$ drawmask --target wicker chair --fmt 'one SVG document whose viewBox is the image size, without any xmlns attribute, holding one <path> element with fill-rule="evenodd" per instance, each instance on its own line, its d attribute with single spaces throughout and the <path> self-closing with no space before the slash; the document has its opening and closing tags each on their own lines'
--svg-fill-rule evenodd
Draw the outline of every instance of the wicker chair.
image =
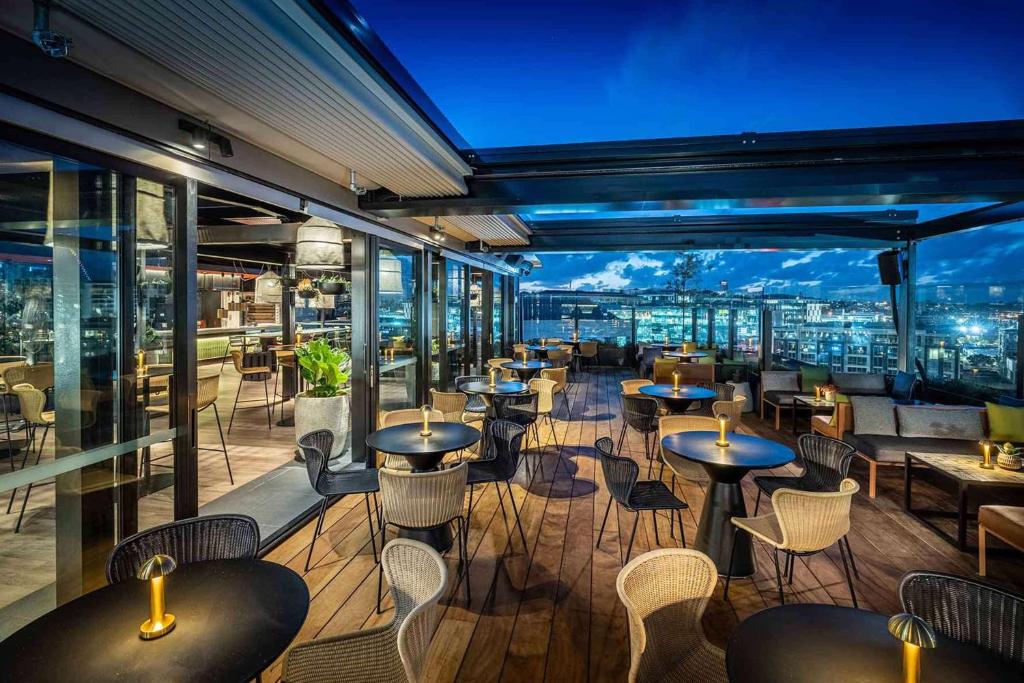
<svg viewBox="0 0 1024 683">
<path fill-rule="evenodd" d="M 538 422 L 545 419 L 550 427 L 550 435 L 560 453 L 561 446 L 558 441 L 555 423 L 552 414 L 554 407 L 554 389 L 558 382 L 548 379 L 531 379 L 528 384 L 532 393 L 536 391 L 538 398 L 537 406 Z M 541 447 L 546 449 L 547 439 Z M 539 437 L 539 433 L 535 430 L 535 434 Z M 538 430 L 536 422 L 534 426 Z"/>
<path fill-rule="evenodd" d="M 540 379 L 551 380 L 556 383 L 552 391 L 553 395 L 561 395 L 563 400 L 563 404 L 567 412 L 567 419 L 571 420 L 571 408 L 567 399 L 568 375 L 568 368 L 563 365 L 559 367 L 550 368 L 541 370 L 540 375 Z"/>
<path fill-rule="evenodd" d="M 794 557 L 820 553 L 833 545 L 838 544 L 854 608 L 858 605 L 843 541 L 850 528 L 850 510 L 853 495 L 859 490 L 859 486 L 853 479 L 844 479 L 836 492 L 812 492 L 789 489 L 779 489 L 772 494 L 773 514 L 746 518 L 731 517 L 734 528 L 733 543 L 724 595 L 727 601 L 737 534 L 742 530 L 772 547 L 780 603 L 785 604 L 779 560 L 779 550 L 785 554 L 786 570 L 791 585 L 794 569 Z"/>
<path fill-rule="evenodd" d="M 1018 669 L 1024 673 L 1024 596 L 978 580 L 934 571 L 911 571 L 904 575 L 898 588 L 903 610 L 922 618 L 938 632 L 957 641 L 973 644 L 1017 665 Z"/>
<path fill-rule="evenodd" d="M 363 494 L 366 507 L 368 527 L 374 561 L 378 561 L 369 495 L 379 491 L 378 470 L 373 468 L 352 469 L 340 471 L 331 471 L 328 467 L 328 459 L 333 447 L 334 437 L 330 430 L 317 430 L 301 437 L 298 441 L 298 446 L 302 450 L 310 483 L 314 490 L 323 497 L 317 522 L 305 564 L 305 570 L 308 571 L 315 543 L 322 530 L 326 512 L 330 498 L 352 494 Z"/>
<path fill-rule="evenodd" d="M 641 355 L 639 373 L 642 377 L 646 377 L 653 367 L 655 360 L 662 358 L 663 347 L 659 346 L 644 346 Z"/>
<path fill-rule="evenodd" d="M 55 423 L 55 411 L 45 411 L 46 395 L 43 391 L 28 383 L 20 383 L 11 387 L 19 400 L 20 412 L 28 427 L 29 433 L 29 444 L 24 453 L 20 467 L 24 470 L 31 450 L 35 449 L 34 466 L 39 463 L 49 430 Z M 28 483 L 14 531 L 19 534 L 27 505 L 28 500 L 34 486 L 40 484 Z M 8 504 L 8 514 L 11 510 L 17 491 L 16 487 L 11 492 Z M 35 447 L 35 436 L 39 427 L 43 427 L 43 434 L 39 444 Z M 13 468 L 13 456 L 11 456 L 11 465 Z"/>
<path fill-rule="evenodd" d="M 504 515 L 504 503 L 499 483 L 504 481 L 511 501 L 515 517 L 515 524 L 519 530 L 525 550 L 527 547 L 525 534 L 521 525 L 519 513 L 511 488 L 511 482 L 518 468 L 522 438 L 527 429 L 517 424 L 502 420 L 495 420 L 489 424 L 489 440 L 492 445 L 494 457 L 487 460 L 469 462 L 468 484 L 470 488 L 468 509 L 466 517 L 467 534 L 470 526 L 473 505 L 474 485 L 493 483 Z M 511 529 L 509 535 L 509 543 L 511 546 Z"/>
<path fill-rule="evenodd" d="M 641 511 L 650 511 L 655 532 L 655 542 L 660 545 L 657 522 L 657 511 L 668 510 L 671 519 L 673 514 L 678 518 L 683 546 L 686 547 L 685 534 L 682 523 L 681 510 L 689 508 L 687 504 L 675 497 L 662 481 L 638 481 L 639 473 L 639 465 L 630 458 L 617 456 L 612 453 L 613 443 L 611 437 L 603 437 L 595 443 L 607 487 L 610 495 L 597 540 L 597 547 L 600 547 L 601 539 L 613 501 L 627 510 L 636 513 L 625 559 L 628 563 Z M 674 525 L 669 534 L 674 538 Z"/>
<path fill-rule="evenodd" d="M 661 549 L 648 552 L 630 562 L 619 572 L 616 584 L 617 592 L 627 611 L 629 622 L 631 658 L 628 682 L 633 683 L 644 681 L 694 681 L 727 683 L 725 652 L 709 643 L 702 628 L 702 617 L 717 582 L 717 570 L 709 557 L 699 551 L 680 549 Z"/>
<path fill-rule="evenodd" d="M 666 465 L 672 474 L 671 487 L 675 491 L 675 481 L 677 476 L 685 480 L 697 483 L 707 483 L 709 479 L 704 468 L 694 462 L 680 457 L 661 448 L 660 444 L 665 437 L 677 433 L 693 431 L 718 431 L 719 427 L 718 421 L 712 418 L 704 416 L 678 415 L 667 415 L 660 418 L 657 425 L 658 435 L 659 453 L 662 463 L 662 471 L 658 473 L 660 478 Z"/>
<path fill-rule="evenodd" d="M 493 358 L 487 361 L 489 368 L 500 372 L 500 381 L 506 382 L 515 381 L 516 379 L 515 373 L 512 369 L 503 368 L 501 364 L 513 362 L 516 359 L 510 358 Z"/>
<path fill-rule="evenodd" d="M 467 394 L 467 402 L 463 418 L 463 422 L 482 421 L 488 407 L 481 396 L 477 394 Z M 488 382 L 490 378 L 486 375 L 478 375 L 474 376 L 460 376 L 455 379 L 455 385 L 456 391 L 461 391 L 461 387 L 467 384 L 475 382 Z"/>
<path fill-rule="evenodd" d="M 653 373 L 653 382 L 656 384 L 673 384 L 673 374 L 679 365 L 678 361 L 674 358 L 659 358 L 654 360 Z"/>
<path fill-rule="evenodd" d="M 626 432 L 627 426 L 639 432 L 643 438 L 646 458 L 652 462 L 654 447 L 651 436 L 658 430 L 659 402 L 654 398 L 639 394 L 631 394 L 621 393 L 620 397 L 623 415 L 623 423 L 616 451 L 621 452 Z M 650 467 L 647 475 L 650 476 Z"/>
<path fill-rule="evenodd" d="M 734 395 L 735 387 L 728 384 L 716 382 L 698 382 L 697 385 L 715 392 L 716 396 L 713 400 L 708 400 L 697 402 L 693 407 L 700 414 L 710 417 L 717 417 L 719 413 L 714 412 L 713 404 L 720 402 L 732 402 Z"/>
<path fill-rule="evenodd" d="M 714 401 L 711 405 L 711 417 L 717 417 L 724 414 L 728 416 L 732 431 L 734 431 L 742 424 L 742 415 L 746 399 L 743 395 L 731 400 L 720 400 Z"/>
<path fill-rule="evenodd" d="M 441 614 L 436 606 L 447 585 L 448 575 L 445 560 L 433 549 L 422 542 L 397 538 L 386 545 L 381 553 L 381 572 L 386 575 L 395 606 L 395 615 L 390 624 L 298 644 L 291 647 L 286 655 L 282 672 L 282 683 L 332 683 L 336 681 L 358 681 L 362 683 L 403 683 L 420 681 L 423 675 L 428 651 Z"/>
<path fill-rule="evenodd" d="M 463 416 L 466 411 L 466 407 L 468 402 L 468 398 L 466 394 L 459 392 L 443 392 L 430 388 L 431 404 L 433 408 L 442 412 L 444 421 L 459 423 L 463 422 Z"/>
<path fill-rule="evenodd" d="M 757 515 L 762 493 L 771 497 L 776 490 L 784 488 L 806 491 L 829 492 L 838 490 L 841 483 L 846 477 L 853 458 L 856 452 L 855 448 L 841 441 L 817 434 L 803 434 L 798 439 L 798 449 L 804 470 L 800 476 L 754 476 L 754 482 L 758 489 L 755 505 L 754 515 Z"/>
<path fill-rule="evenodd" d="M 620 380 L 620 384 L 622 388 L 622 394 L 627 395 L 635 395 L 640 394 L 639 389 L 644 386 L 648 386 L 654 384 L 653 380 L 643 379 Z"/>
<path fill-rule="evenodd" d="M 265 399 L 265 405 L 267 413 L 268 429 L 272 429 L 272 412 L 268 382 L 273 376 L 271 368 L 273 361 L 273 352 L 262 352 L 248 353 L 243 356 L 242 351 L 234 349 L 230 352 L 235 370 L 240 376 L 239 384 L 229 421 L 228 435 L 231 433 L 234 415 L 240 403 L 258 402 L 258 398 L 240 400 L 240 395 L 243 385 L 248 382 L 260 382 L 264 383 Z"/>
<path fill-rule="evenodd" d="M 556 350 L 549 350 L 547 353 L 547 360 L 551 362 L 554 368 L 566 368 L 571 360 L 572 358 L 572 347 L 570 346 L 567 351 L 565 348 L 560 348 Z"/>
<path fill-rule="evenodd" d="M 410 408 L 384 412 L 380 415 L 379 427 L 383 428 L 400 425 L 420 423 L 423 417 L 422 410 L 418 408 Z M 404 456 L 384 452 L 384 468 L 409 471 L 412 467 Z M 446 420 L 443 412 L 435 408 L 430 411 L 429 422 L 442 422 Z"/>
<path fill-rule="evenodd" d="M 386 540 L 386 534 L 389 526 L 409 530 L 432 530 L 457 524 L 456 530 L 460 569 L 468 568 L 467 537 L 468 530 L 463 512 L 468 475 L 468 463 L 464 462 L 448 469 L 421 473 L 414 473 L 384 468 L 379 471 L 382 515 L 380 522 L 382 541 Z M 380 613 L 383 572 L 382 566 L 378 574 L 377 612 Z M 467 603 L 470 599 L 469 575 L 464 577 Z"/>
<path fill-rule="evenodd" d="M 581 369 L 588 364 L 592 367 L 597 367 L 599 356 L 599 347 L 597 341 L 580 341 L 579 348 L 576 358 Z"/>
<path fill-rule="evenodd" d="M 535 443 L 540 447 L 539 437 L 537 433 L 536 423 L 538 419 L 539 395 L 535 390 L 524 394 L 499 394 L 492 397 L 492 404 L 496 420 L 508 421 L 521 426 L 526 430 L 526 439 L 523 445 L 523 452 L 528 451 L 531 428 L 535 436 Z"/>
<path fill-rule="evenodd" d="M 108 558 L 106 566 L 106 578 L 111 584 L 134 579 L 139 568 L 155 554 L 164 554 L 171 556 L 179 566 L 190 563 L 213 560 L 244 559 L 255 560 L 260 544 L 259 530 L 256 521 L 249 516 L 234 514 L 223 514 L 198 517 L 172 522 L 151 528 L 128 537 L 115 546 Z"/>
</svg>

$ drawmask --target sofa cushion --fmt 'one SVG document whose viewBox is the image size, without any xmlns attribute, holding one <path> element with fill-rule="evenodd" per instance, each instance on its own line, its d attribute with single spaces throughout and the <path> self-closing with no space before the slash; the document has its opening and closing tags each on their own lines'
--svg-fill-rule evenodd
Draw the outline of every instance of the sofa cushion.
<svg viewBox="0 0 1024 683">
<path fill-rule="evenodd" d="M 880 462 L 895 462 L 902 463 L 906 452 L 947 453 L 976 455 L 979 451 L 976 443 L 958 439 L 928 438 L 909 438 L 886 435 L 863 435 L 846 432 L 842 440 L 870 459 Z"/>
<path fill-rule="evenodd" d="M 880 373 L 837 373 L 832 376 L 835 383 L 841 392 L 848 394 L 871 395 L 886 395 L 885 376 Z"/>
<path fill-rule="evenodd" d="M 791 391 L 766 391 L 764 394 L 764 398 L 765 402 L 778 406 L 791 406 L 794 402 L 793 398 L 797 392 Z"/>
<path fill-rule="evenodd" d="M 834 427 L 837 426 L 840 408 L 838 404 L 845 403 L 850 403 L 850 398 L 848 395 L 840 393 L 836 393 L 834 399 L 836 405 L 829 419 L 829 424 Z"/>
<path fill-rule="evenodd" d="M 1024 442 L 1024 408 L 1007 406 L 986 402 L 991 440 L 1001 443 L 1006 442 Z"/>
<path fill-rule="evenodd" d="M 958 439 L 975 442 L 985 439 L 980 409 L 966 406 L 930 406 L 898 405 L 896 409 L 899 422 L 899 434 L 904 437 L 912 437 Z"/>
<path fill-rule="evenodd" d="M 813 392 L 815 386 L 822 386 L 828 383 L 829 373 L 829 368 L 826 366 L 803 366 L 800 371 L 800 377 L 801 389 L 806 392 Z"/>
<path fill-rule="evenodd" d="M 798 375 L 797 371 L 762 371 L 761 376 L 762 389 L 765 394 L 771 391 L 791 392 L 795 393 L 800 391 Z"/>
<path fill-rule="evenodd" d="M 984 505 L 979 507 L 978 516 L 978 523 L 1007 542 L 1019 548 L 1024 548 L 1024 507 L 1003 505 Z"/>
<path fill-rule="evenodd" d="M 866 434 L 897 436 L 897 430 L 896 419 L 892 400 L 887 397 L 867 396 L 851 396 L 850 400 L 853 408 L 854 424 L 854 433 L 859 435 Z"/>
</svg>

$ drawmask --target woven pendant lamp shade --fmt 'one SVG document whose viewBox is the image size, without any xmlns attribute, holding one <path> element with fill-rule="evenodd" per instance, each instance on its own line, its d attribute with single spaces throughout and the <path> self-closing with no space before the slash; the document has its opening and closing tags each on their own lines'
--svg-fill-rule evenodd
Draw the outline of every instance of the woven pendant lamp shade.
<svg viewBox="0 0 1024 683">
<path fill-rule="evenodd" d="M 402 280 L 402 270 L 401 263 L 390 251 L 382 249 L 380 252 L 379 263 L 379 273 L 378 277 L 379 285 L 379 292 L 383 294 L 399 294 L 403 293 Z"/>
<path fill-rule="evenodd" d="M 302 224 L 297 231 L 295 262 L 297 267 L 332 269 L 337 269 L 345 264 L 344 246 L 342 229 L 330 221 L 314 217 Z"/>
</svg>

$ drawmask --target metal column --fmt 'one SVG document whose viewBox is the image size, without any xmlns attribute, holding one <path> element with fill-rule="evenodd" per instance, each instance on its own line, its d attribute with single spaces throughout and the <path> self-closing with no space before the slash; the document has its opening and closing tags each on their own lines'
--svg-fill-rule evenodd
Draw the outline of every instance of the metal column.
<svg viewBox="0 0 1024 683">
<path fill-rule="evenodd" d="M 915 345 L 914 341 L 916 324 L 916 278 L 917 274 L 916 253 L 916 242 L 908 241 L 903 251 L 903 266 L 904 280 L 900 286 L 899 299 L 898 354 L 898 366 L 901 370 L 914 373 Z"/>
</svg>

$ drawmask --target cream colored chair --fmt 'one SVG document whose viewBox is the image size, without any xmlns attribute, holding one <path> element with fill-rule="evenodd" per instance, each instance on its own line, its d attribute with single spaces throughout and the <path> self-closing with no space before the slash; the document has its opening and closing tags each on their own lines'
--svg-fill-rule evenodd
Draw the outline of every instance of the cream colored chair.
<svg viewBox="0 0 1024 683">
<path fill-rule="evenodd" d="M 721 400 L 713 402 L 711 408 L 712 416 L 717 417 L 724 414 L 729 417 L 730 431 L 735 431 L 742 423 L 742 416 L 744 405 L 746 400 L 744 396 L 738 396 L 734 400 L 728 401 Z"/>
<path fill-rule="evenodd" d="M 632 683 L 663 681 L 724 683 L 728 681 L 724 652 L 707 641 L 702 626 L 702 617 L 717 582 L 717 570 L 710 558 L 699 551 L 683 549 L 662 549 L 648 552 L 632 560 L 619 572 L 616 584 L 618 594 L 628 613 L 631 657 L 628 681 Z"/>
<path fill-rule="evenodd" d="M 43 391 L 27 383 L 21 383 L 13 386 L 13 391 L 18 397 L 21 414 L 28 424 L 29 432 L 29 446 L 25 451 L 20 468 L 25 468 L 31 449 L 36 448 L 34 464 L 38 466 L 50 427 L 55 424 L 55 412 L 45 410 L 46 396 Z M 19 533 L 29 497 L 34 485 L 29 483 L 25 493 L 18 519 L 15 528 L 15 533 Z M 35 437 L 38 427 L 43 427 L 44 431 L 39 444 L 35 447 Z M 12 490 L 8 505 L 8 512 L 10 512 L 17 490 L 16 488 Z"/>
<path fill-rule="evenodd" d="M 533 354 L 527 349 L 527 345 L 524 343 L 518 343 L 513 345 L 513 349 L 514 355 L 516 360 L 522 360 L 523 354 L 525 353 L 529 359 Z"/>
<path fill-rule="evenodd" d="M 622 388 L 622 393 L 626 395 L 633 395 L 640 394 L 639 387 L 654 385 L 653 381 L 646 379 L 632 379 L 628 380 L 619 381 Z"/>
<path fill-rule="evenodd" d="M 567 399 L 568 375 L 568 368 L 564 366 L 540 370 L 540 379 L 552 380 L 556 383 L 553 389 L 553 396 L 561 395 L 568 417 L 567 419 L 571 420 L 571 409 Z"/>
<path fill-rule="evenodd" d="M 286 655 L 281 678 L 282 683 L 323 683 L 327 681 L 357 681 L 369 683 L 413 683 L 422 680 L 429 648 L 442 612 L 437 605 L 447 587 L 448 575 L 446 562 L 433 548 L 419 541 L 397 538 L 384 546 L 381 557 L 381 570 L 387 578 L 395 608 L 394 620 L 385 625 L 314 640 L 292 646 Z"/>
<path fill-rule="evenodd" d="M 659 448 L 658 453 L 662 463 L 662 470 L 659 474 L 659 479 L 666 465 L 672 474 L 672 487 L 674 491 L 676 477 L 696 483 L 707 483 L 709 479 L 704 469 L 698 464 L 680 457 L 661 448 L 660 444 L 665 437 L 677 433 L 693 431 L 710 431 L 717 432 L 719 428 L 718 421 L 713 418 L 703 416 L 681 415 L 666 415 L 659 418 L 658 440 Z"/>
<path fill-rule="evenodd" d="M 467 539 L 468 530 L 463 513 L 469 468 L 468 463 L 464 462 L 451 468 L 429 472 L 415 473 L 384 468 L 379 471 L 379 483 L 381 495 L 381 508 L 380 531 L 382 541 L 386 541 L 388 526 L 406 530 L 433 530 L 456 525 L 459 565 L 463 570 L 467 604 L 470 600 L 468 569 Z M 383 572 L 378 572 L 377 611 L 380 612 Z"/>
<path fill-rule="evenodd" d="M 597 366 L 599 358 L 599 347 L 597 341 L 581 341 L 579 344 L 579 351 L 577 356 L 579 365 L 581 369 L 585 365 L 589 364 L 593 367 Z"/>
<path fill-rule="evenodd" d="M 422 422 L 422 408 L 410 408 L 384 412 L 379 415 L 378 426 L 382 429 L 388 427 L 406 424 L 413 424 Z M 412 467 L 404 456 L 384 452 L 384 468 L 395 470 L 411 471 Z M 434 407 L 429 414 L 428 422 L 446 422 L 444 413 Z"/>
<path fill-rule="evenodd" d="M 271 422 L 272 414 L 272 409 L 269 397 L 269 381 L 273 376 L 269 363 L 263 366 L 246 366 L 245 358 L 240 350 L 231 350 L 230 354 L 232 358 L 235 371 L 240 375 L 238 388 L 229 423 L 228 433 L 230 434 L 233 424 L 233 419 L 239 403 L 258 402 L 258 399 L 250 399 L 240 400 L 241 387 L 246 383 L 262 382 L 264 384 L 265 402 L 268 424 L 268 430 L 272 428 Z M 268 359 L 272 357 L 272 353 L 268 352 L 264 354 L 249 354 L 253 356 L 262 356 Z"/>
<path fill-rule="evenodd" d="M 209 408 L 213 409 L 222 447 L 221 449 L 216 449 L 197 447 L 197 450 L 204 450 L 222 452 L 224 456 L 230 484 L 234 484 L 230 462 L 223 431 L 216 402 L 219 395 L 219 383 L 221 375 L 217 373 L 199 377 L 197 381 L 197 399 L 196 412 L 199 413 Z M 165 403 L 161 405 L 146 406 L 147 417 L 169 417 L 170 407 Z M 149 457 L 148 448 L 144 453 L 144 457 L 140 464 L 140 473 Z"/>
<path fill-rule="evenodd" d="M 536 391 L 538 396 L 537 419 L 538 423 L 546 419 L 550 426 L 551 436 L 555 444 L 556 448 L 561 449 L 557 436 L 555 422 L 552 416 L 554 401 L 554 389 L 557 383 L 553 380 L 549 379 L 539 379 L 535 378 L 530 380 L 528 384 L 531 391 Z M 544 449 L 547 444 L 546 438 L 544 444 L 539 447 Z"/>
<path fill-rule="evenodd" d="M 772 548 L 780 603 L 785 604 L 782 583 L 783 572 L 779 563 L 779 550 L 785 557 L 785 572 L 791 584 L 795 557 L 816 554 L 838 544 L 854 608 L 858 606 L 844 542 L 850 528 L 850 513 L 852 499 L 860 487 L 852 478 L 841 481 L 839 492 L 810 492 L 791 489 L 779 489 L 772 494 L 773 513 L 755 517 L 742 518 L 734 517 L 730 520 L 734 526 L 733 549 L 739 532 L 744 531 Z M 723 599 L 728 600 L 729 579 L 727 578 Z M 729 569 L 731 575 L 733 557 L 731 552 Z"/>
<path fill-rule="evenodd" d="M 494 369 L 500 372 L 500 380 L 504 382 L 515 381 L 516 378 L 513 370 L 502 368 L 501 365 L 505 363 L 513 362 L 514 358 L 493 358 L 487 361 L 489 368 Z"/>
<path fill-rule="evenodd" d="M 443 413 L 445 422 L 464 423 L 482 430 L 483 417 L 481 414 L 465 412 L 468 400 L 467 395 L 460 392 L 442 392 L 432 388 L 430 391 L 432 408 L 439 410 Z M 478 449 L 479 440 L 466 449 L 475 454 Z M 455 459 L 460 463 L 463 456 L 463 451 L 459 450 L 455 455 Z"/>
<path fill-rule="evenodd" d="M 698 345 L 696 342 L 684 342 L 682 346 L 682 352 L 687 353 L 692 353 L 697 351 Z"/>
</svg>

